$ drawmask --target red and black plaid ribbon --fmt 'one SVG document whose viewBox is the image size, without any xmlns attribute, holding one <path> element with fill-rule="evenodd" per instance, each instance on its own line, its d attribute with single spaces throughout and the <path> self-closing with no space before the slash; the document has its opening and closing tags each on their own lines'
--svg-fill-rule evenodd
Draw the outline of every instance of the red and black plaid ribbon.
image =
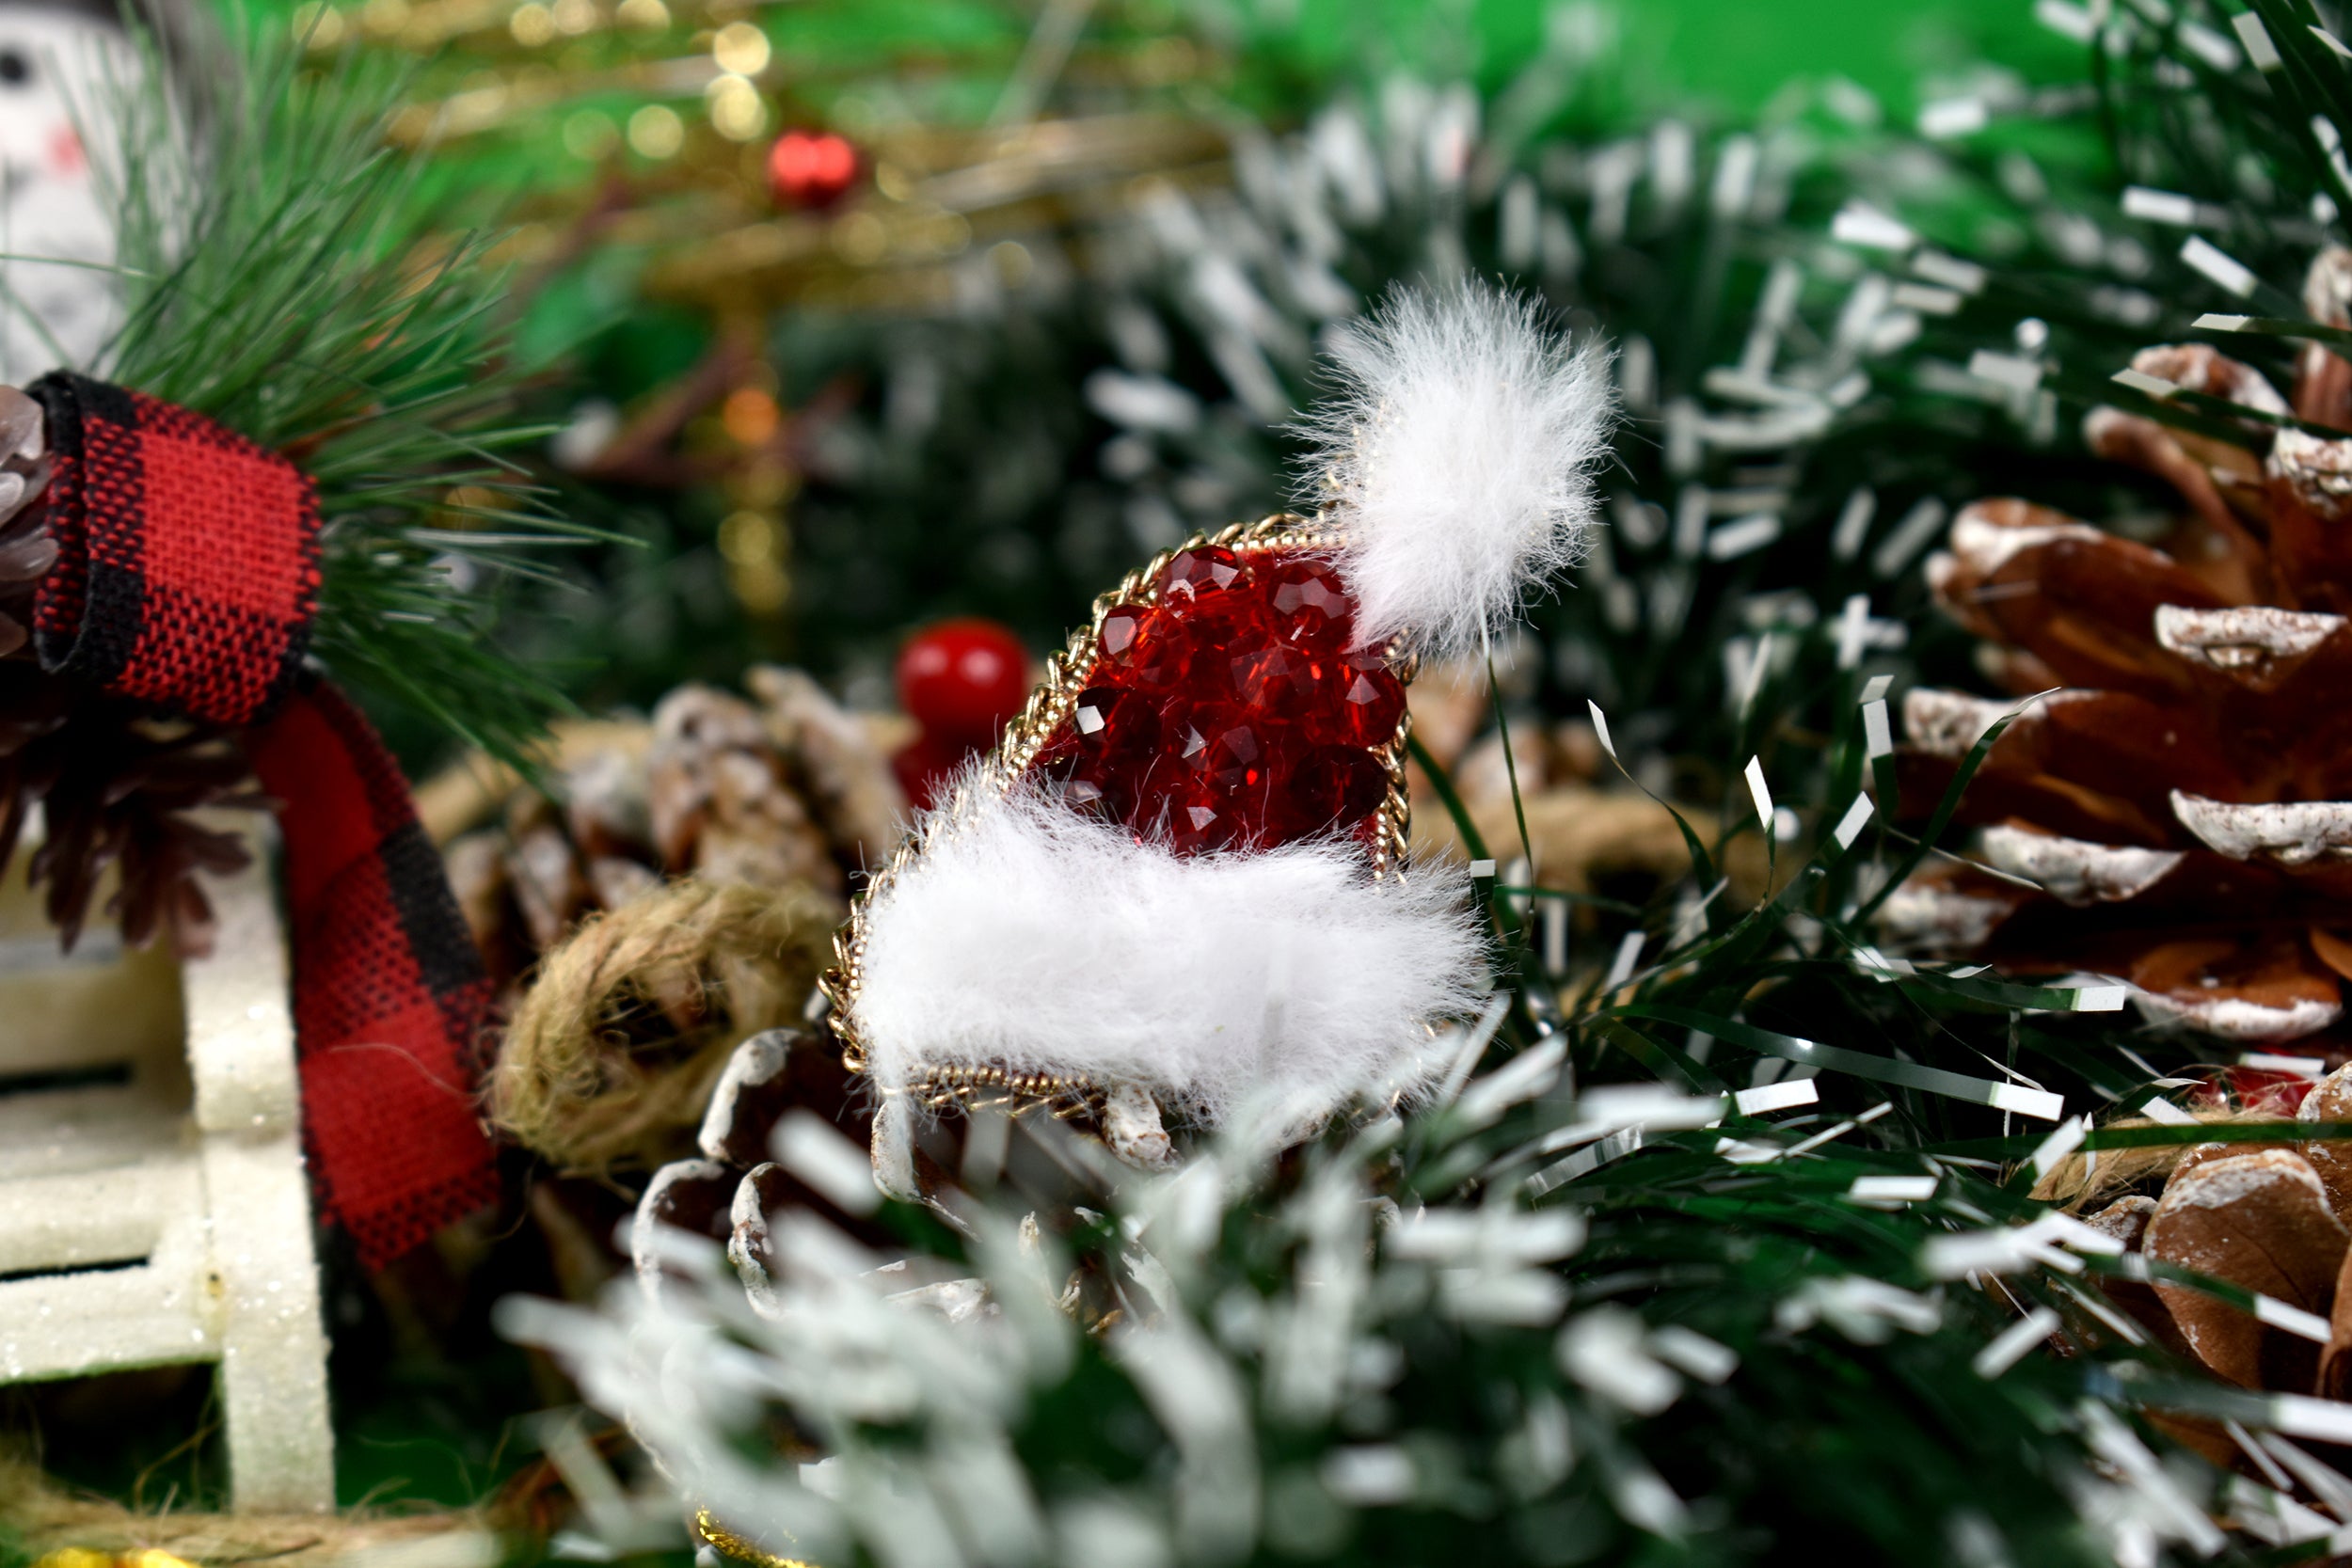
<svg viewBox="0 0 2352 1568">
<path fill-rule="evenodd" d="M 27 388 L 44 406 L 54 472 L 47 494 L 49 529 L 61 556 L 40 585 L 35 613 L 36 646 L 43 665 L 171 713 L 225 725 L 251 723 L 288 693 L 300 670 L 320 584 L 319 518 L 314 488 L 294 465 L 199 416 L 113 386 L 58 372 Z"/>
<path fill-rule="evenodd" d="M 416 817 L 405 780 L 362 714 L 338 689 L 318 681 L 298 691 L 271 721 L 246 733 L 246 748 L 264 790 L 284 803 L 280 816 L 305 1123 L 321 1212 L 345 1227 L 370 1268 L 388 1262 L 498 1194 L 493 1151 L 475 1111 L 476 1046 L 491 988 L 434 847 Z"/>
<path fill-rule="evenodd" d="M 61 557 L 41 583 L 35 608 L 36 647 L 44 665 L 171 714 L 246 729 L 246 750 L 264 789 L 279 800 L 306 1138 L 322 1218 L 347 1229 L 366 1265 L 381 1267 L 496 1194 L 494 1151 L 474 1112 L 475 1048 L 490 992 L 481 963 L 398 768 L 360 712 L 333 687 L 305 677 L 302 661 L 319 587 L 319 515 L 313 484 L 293 464 L 188 411 L 88 379 L 58 372 L 27 388 L 45 409 L 54 470 L 43 499 Z"/>
</svg>

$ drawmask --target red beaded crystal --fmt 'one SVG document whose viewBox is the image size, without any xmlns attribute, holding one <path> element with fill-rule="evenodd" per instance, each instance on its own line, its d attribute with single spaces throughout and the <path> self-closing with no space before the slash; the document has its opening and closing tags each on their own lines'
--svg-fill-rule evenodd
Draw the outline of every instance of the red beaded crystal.
<svg viewBox="0 0 2352 1568">
<path fill-rule="evenodd" d="M 1157 606 L 1116 606 L 1103 618 L 1092 678 L 1032 767 L 1074 809 L 1105 816 L 1185 855 L 1264 848 L 1332 832 L 1361 834 L 1388 794 L 1389 777 L 1381 751 L 1393 740 L 1404 708 L 1404 687 L 1378 654 L 1346 654 L 1354 604 L 1327 561 L 1296 552 L 1238 554 L 1219 546 L 1200 546 L 1176 554 L 1159 578 Z"/>
<path fill-rule="evenodd" d="M 1098 641 L 1104 676 L 1137 690 L 1165 690 L 1184 682 L 1197 649 L 1197 641 L 1177 626 L 1172 611 L 1123 605 L 1106 613 Z"/>
<path fill-rule="evenodd" d="M 1142 825 L 1182 855 L 1194 855 L 1238 847 L 1245 840 L 1245 830 L 1238 814 L 1210 793 L 1189 792 L 1172 798 L 1168 812 L 1156 820 Z"/>
<path fill-rule="evenodd" d="M 1248 568 L 1233 551 L 1218 546 L 1204 546 L 1178 552 L 1164 568 L 1159 579 L 1160 597 L 1164 603 L 1196 605 L 1250 584 L 1251 575 Z"/>
<path fill-rule="evenodd" d="M 1125 820 L 1133 816 L 1159 756 L 1161 728 L 1155 708 L 1145 695 L 1104 684 L 1085 689 L 1074 704 L 1070 723 L 1041 755 L 1040 764 L 1062 784 L 1063 800 L 1072 806 Z"/>
<path fill-rule="evenodd" d="M 1221 799 L 1242 803 L 1263 791 L 1271 763 L 1254 729 L 1247 722 L 1236 722 L 1220 729 L 1189 759 L 1197 776 Z"/>
<path fill-rule="evenodd" d="M 1308 753 L 1294 771 L 1274 824 L 1278 837 L 1290 838 L 1308 836 L 1336 823 L 1354 823 L 1376 811 L 1386 794 L 1389 783 L 1387 771 L 1369 750 L 1352 747 L 1320 747 Z"/>
<path fill-rule="evenodd" d="M 1340 702 L 1319 707 L 1308 716 L 1306 727 L 1313 739 L 1326 744 L 1359 746 L 1384 745 L 1394 737 L 1406 707 L 1405 688 L 1376 654 L 1345 655 L 1339 676 Z"/>
<path fill-rule="evenodd" d="M 1234 698 L 1273 722 L 1303 724 L 1314 741 L 1327 744 L 1340 737 L 1333 732 L 1361 727 L 1347 695 L 1363 676 L 1339 654 L 1298 649 L 1280 642 L 1262 643 L 1228 655 L 1225 662 Z M 1354 744 L 1376 744 L 1367 739 Z"/>
<path fill-rule="evenodd" d="M 1344 647 L 1352 630 L 1352 603 L 1340 578 L 1327 563 L 1314 558 L 1299 557 L 1280 562 L 1264 574 L 1278 637 L 1295 646 L 1336 652 Z"/>
<path fill-rule="evenodd" d="M 1147 607 L 1133 605 L 1119 605 L 1104 613 L 1098 634 L 1098 656 L 1101 661 L 1116 669 L 1126 670 L 1137 653 L 1143 631 L 1152 611 Z"/>
</svg>

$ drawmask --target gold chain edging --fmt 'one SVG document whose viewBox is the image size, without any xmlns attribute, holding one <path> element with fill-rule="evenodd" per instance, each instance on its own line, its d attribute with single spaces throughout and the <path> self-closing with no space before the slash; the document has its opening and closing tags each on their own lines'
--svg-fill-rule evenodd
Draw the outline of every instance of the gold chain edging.
<svg viewBox="0 0 2352 1568">
<path fill-rule="evenodd" d="M 755 1568 L 816 1568 L 803 1560 L 783 1556 L 767 1551 L 722 1526 L 707 1508 L 697 1508 L 694 1517 L 694 1529 L 700 1541 L 726 1558 Z"/>
</svg>

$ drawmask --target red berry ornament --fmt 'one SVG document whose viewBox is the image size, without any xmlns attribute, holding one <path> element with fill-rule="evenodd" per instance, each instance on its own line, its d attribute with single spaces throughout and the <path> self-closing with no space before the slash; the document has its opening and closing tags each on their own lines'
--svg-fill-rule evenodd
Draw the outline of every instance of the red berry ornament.
<svg viewBox="0 0 2352 1568">
<path fill-rule="evenodd" d="M 941 621 L 916 633 L 902 649 L 896 670 L 900 706 L 922 726 L 927 737 L 977 749 L 993 744 L 1004 725 L 1022 709 L 1029 694 L 1031 680 L 1027 650 L 1010 629 L 980 617 Z"/>
<path fill-rule="evenodd" d="M 993 744 L 1005 724 L 1025 705 L 1031 681 L 1027 651 L 1015 635 L 1003 626 L 978 617 L 942 621 L 916 633 L 902 649 L 896 671 L 900 705 L 921 727 L 917 737 L 892 757 L 893 768 L 912 805 L 929 808 L 941 783 L 974 753 Z"/>
<path fill-rule="evenodd" d="M 854 146 L 845 138 L 833 133 L 789 130 L 779 135 L 771 148 L 766 167 L 771 198 L 777 207 L 787 210 L 817 210 L 832 205 L 847 194 L 857 177 L 859 159 Z"/>
</svg>

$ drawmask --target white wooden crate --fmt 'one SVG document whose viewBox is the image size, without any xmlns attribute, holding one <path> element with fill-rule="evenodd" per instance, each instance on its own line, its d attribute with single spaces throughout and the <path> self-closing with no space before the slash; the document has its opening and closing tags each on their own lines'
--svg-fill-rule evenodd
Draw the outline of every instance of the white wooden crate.
<svg viewBox="0 0 2352 1568">
<path fill-rule="evenodd" d="M 105 922 L 94 919 L 80 955 L 63 959 L 18 870 L 0 893 L 0 1384 L 64 1378 L 167 1363 L 215 1363 L 234 1507 L 242 1511 L 327 1510 L 334 1502 L 322 1321 L 308 1188 L 302 1155 L 286 950 L 264 855 L 244 873 L 207 883 L 221 922 L 214 955 L 180 967 L 161 953 L 124 954 Z"/>
</svg>

